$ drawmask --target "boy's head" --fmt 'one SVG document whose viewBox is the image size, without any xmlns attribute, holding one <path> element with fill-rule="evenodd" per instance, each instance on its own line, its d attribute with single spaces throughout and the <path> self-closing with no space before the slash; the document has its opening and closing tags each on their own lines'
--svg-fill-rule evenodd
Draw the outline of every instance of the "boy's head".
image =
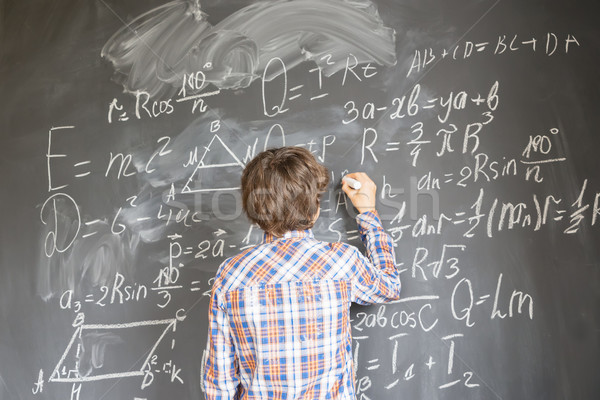
<svg viewBox="0 0 600 400">
<path fill-rule="evenodd" d="M 307 229 L 312 227 L 318 215 L 320 202 L 319 195 L 327 186 L 329 182 L 329 177 L 327 169 L 318 163 L 310 152 L 304 148 L 288 146 L 263 151 L 247 164 L 243 172 L 241 182 L 243 208 L 249 219 L 260 226 L 263 230 L 276 236 L 282 236 L 286 231 Z"/>
</svg>

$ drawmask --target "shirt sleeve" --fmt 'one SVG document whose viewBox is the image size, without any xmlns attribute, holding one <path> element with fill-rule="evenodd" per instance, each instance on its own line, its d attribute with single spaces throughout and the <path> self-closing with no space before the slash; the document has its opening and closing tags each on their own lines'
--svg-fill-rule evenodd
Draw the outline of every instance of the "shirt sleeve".
<svg viewBox="0 0 600 400">
<path fill-rule="evenodd" d="M 356 217 L 361 239 L 366 248 L 367 258 L 358 251 L 353 267 L 355 275 L 353 282 L 352 292 L 353 301 L 360 304 L 369 304 L 382 303 L 398 299 L 400 298 L 401 285 L 399 273 L 396 267 L 392 241 L 389 235 L 384 230 L 378 215 L 376 211 L 361 213 Z"/>
<path fill-rule="evenodd" d="M 238 399 L 238 387 L 240 383 L 239 374 L 239 363 L 235 351 L 234 343 L 230 333 L 230 328 L 227 315 L 221 306 L 219 300 L 218 291 L 213 288 L 209 308 L 209 326 L 207 346 L 207 355 L 204 367 L 204 371 L 203 382 L 205 395 L 207 400 L 231 400 Z"/>
</svg>

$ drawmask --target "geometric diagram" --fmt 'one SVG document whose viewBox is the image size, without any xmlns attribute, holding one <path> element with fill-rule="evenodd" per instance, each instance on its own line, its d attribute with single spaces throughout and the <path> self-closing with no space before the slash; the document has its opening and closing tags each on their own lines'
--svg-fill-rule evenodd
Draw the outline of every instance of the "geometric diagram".
<svg viewBox="0 0 600 400">
<path fill-rule="evenodd" d="M 209 144 L 205 146 L 205 150 L 201 158 L 198 162 L 193 172 L 182 189 L 181 193 L 194 193 L 216 191 L 227 191 L 240 189 L 238 186 L 230 187 L 192 188 L 189 186 L 193 182 L 199 185 L 203 179 L 211 178 L 215 182 L 219 182 L 231 180 L 232 176 L 231 171 L 227 167 L 240 167 L 243 171 L 244 165 L 230 148 L 223 142 L 219 136 L 214 135 Z M 203 177 L 202 172 L 209 173 L 204 169 L 212 169 L 215 168 L 224 168 L 223 173 L 226 175 L 220 178 L 217 171 L 210 171 L 210 174 Z M 217 140 L 217 146 L 220 142 L 220 147 L 226 152 L 213 148 L 213 143 Z"/>
<path fill-rule="evenodd" d="M 48 381 L 50 382 L 73 383 L 78 383 L 110 379 L 140 376 L 144 376 L 146 368 L 159 345 L 169 331 L 175 332 L 177 321 L 184 321 L 185 315 L 177 315 L 184 310 L 177 310 L 175 318 L 160 320 L 153 320 L 116 324 L 83 324 L 77 327 L 71 339 Z M 164 326 L 160 334 L 151 347 L 140 368 L 135 370 L 130 370 L 131 367 L 120 367 L 113 365 L 112 367 L 118 369 L 128 369 L 125 371 L 118 371 L 93 375 L 91 374 L 92 368 L 83 377 L 80 373 L 79 363 L 82 358 L 82 338 L 88 335 L 102 336 L 115 338 L 114 331 L 123 332 L 127 330 L 137 330 L 152 327 L 160 327 Z M 75 362 L 71 366 L 67 366 L 64 360 L 68 357 Z M 99 366 L 96 362 L 96 366 L 102 367 L 102 360 Z M 78 343 L 75 349 L 74 346 L 77 339 Z M 171 344 L 174 345 L 174 339 Z M 138 364 L 135 361 L 133 365 Z"/>
</svg>

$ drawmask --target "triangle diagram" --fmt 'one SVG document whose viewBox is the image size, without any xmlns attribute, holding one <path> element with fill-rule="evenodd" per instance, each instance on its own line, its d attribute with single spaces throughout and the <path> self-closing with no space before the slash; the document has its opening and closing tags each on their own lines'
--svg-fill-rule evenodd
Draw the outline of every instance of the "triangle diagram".
<svg viewBox="0 0 600 400">
<path fill-rule="evenodd" d="M 234 174 L 237 170 L 240 174 L 245 165 L 226 144 L 221 139 L 218 135 L 214 135 L 209 144 L 204 147 L 204 151 L 201 157 L 197 162 L 194 169 L 182 189 L 181 193 L 195 193 L 216 191 L 235 190 L 239 188 L 239 184 L 231 184 L 223 186 L 223 183 L 231 182 L 231 179 L 234 175 L 237 183 L 239 180 L 239 176 Z"/>
</svg>

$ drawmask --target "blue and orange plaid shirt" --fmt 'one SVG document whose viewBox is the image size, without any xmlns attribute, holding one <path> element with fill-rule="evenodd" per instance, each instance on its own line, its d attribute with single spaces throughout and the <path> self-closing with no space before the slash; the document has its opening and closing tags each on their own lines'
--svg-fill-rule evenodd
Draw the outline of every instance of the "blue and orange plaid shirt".
<svg viewBox="0 0 600 400">
<path fill-rule="evenodd" d="M 328 243 L 316 240 L 310 230 L 288 232 L 281 238 L 266 234 L 263 243 L 248 249 L 236 256 L 225 260 L 218 270 L 212 291 L 209 309 L 209 333 L 203 383 L 207 399 L 237 399 L 241 400 L 264 399 L 355 399 L 350 318 L 350 302 L 365 304 L 379 303 L 398 299 L 401 287 L 399 274 L 395 266 L 392 242 L 382 226 L 377 213 L 367 212 L 357 216 L 359 231 L 367 252 L 368 259 L 355 247 L 344 243 Z"/>
</svg>

